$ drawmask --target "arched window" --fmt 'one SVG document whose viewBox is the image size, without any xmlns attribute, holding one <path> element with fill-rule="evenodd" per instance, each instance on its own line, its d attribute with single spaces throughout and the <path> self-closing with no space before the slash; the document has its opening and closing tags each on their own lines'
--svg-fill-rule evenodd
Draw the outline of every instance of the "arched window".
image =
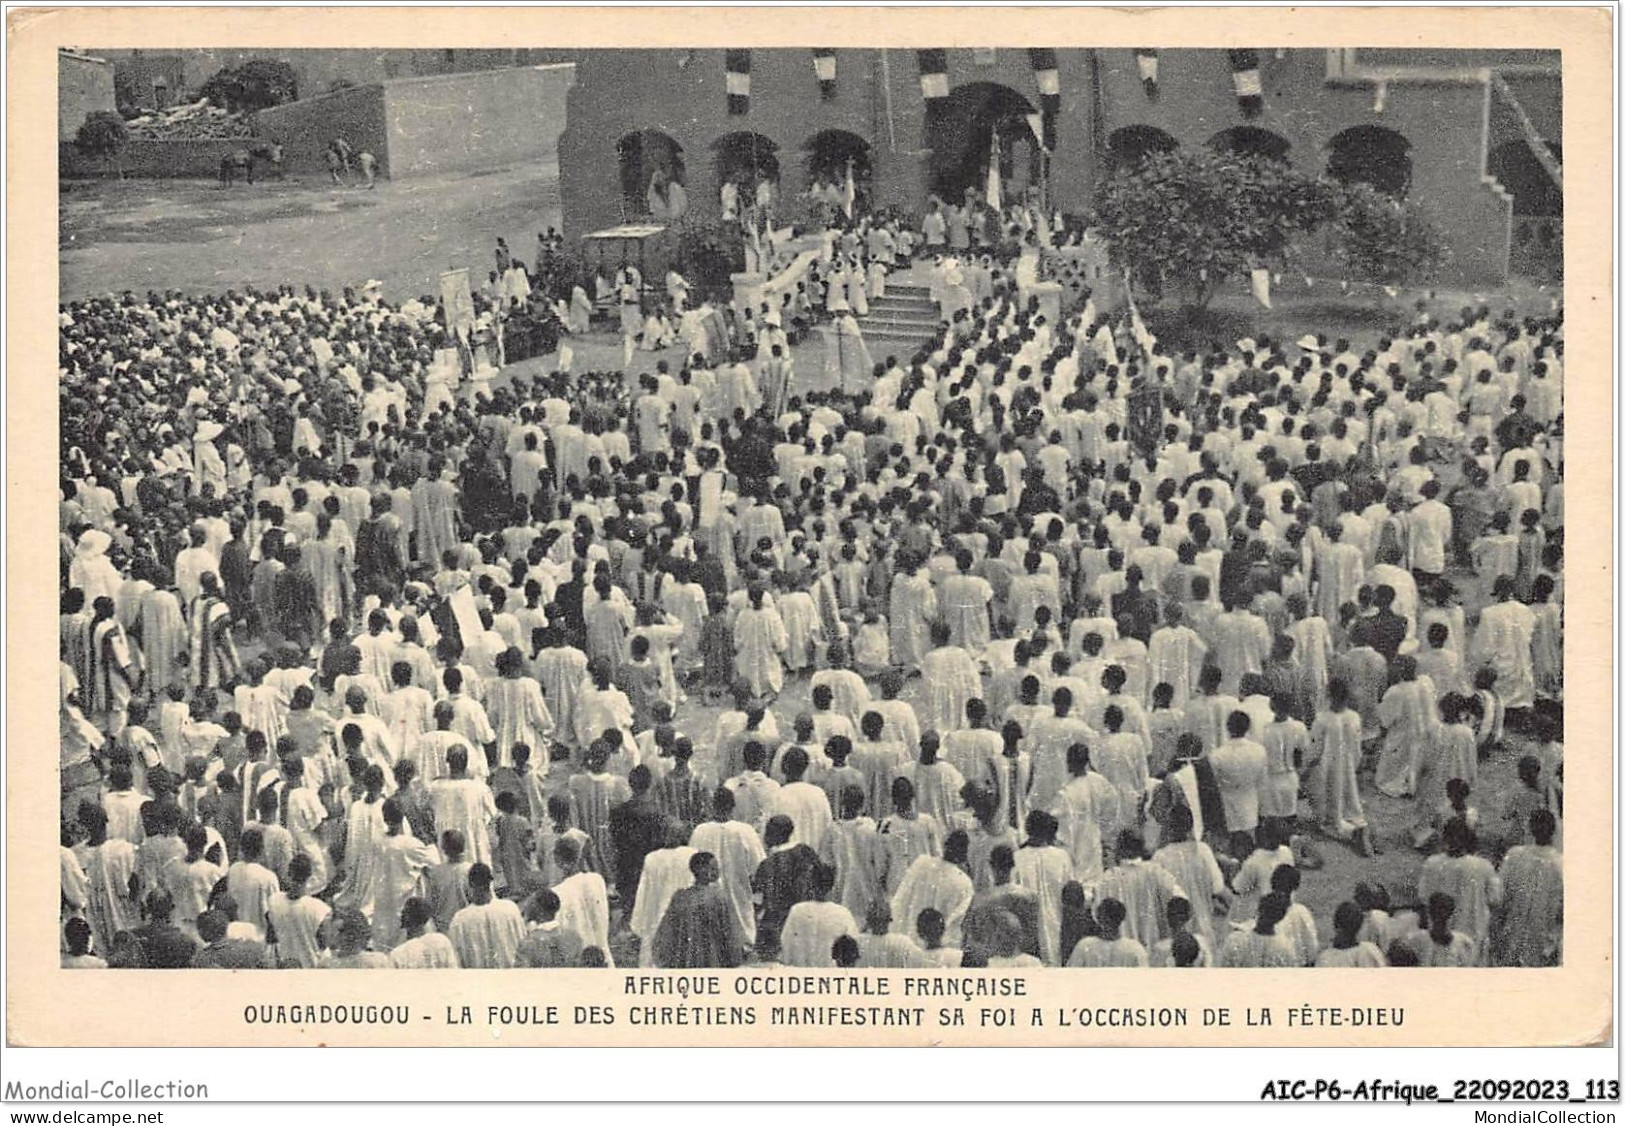
<svg viewBox="0 0 1625 1126">
<path fill-rule="evenodd" d="M 1178 147 L 1178 141 L 1164 130 L 1148 125 L 1133 125 L 1117 129 L 1108 137 L 1108 151 L 1113 169 L 1124 169 L 1133 167 L 1150 155 L 1170 151 Z"/>
<path fill-rule="evenodd" d="M 871 154 L 869 142 L 857 134 L 842 130 L 825 130 L 810 137 L 804 145 L 807 176 L 809 183 L 843 183 L 848 162 L 852 163 L 854 180 L 860 185 L 869 181 L 871 174 Z"/>
<path fill-rule="evenodd" d="M 1040 112 L 1028 99 L 1010 87 L 990 82 L 972 82 L 954 88 L 946 99 L 926 117 L 926 143 L 930 150 L 932 192 L 953 203 L 962 201 L 967 188 L 984 186 L 995 134 L 1000 140 L 1000 171 L 1004 184 L 1037 182 L 1038 149 L 1031 124 Z M 1018 174 L 1015 164 L 1021 154 L 1027 162 Z"/>
<path fill-rule="evenodd" d="M 685 184 L 686 178 L 681 145 L 667 134 L 655 129 L 645 129 L 623 136 L 617 143 L 621 187 L 626 213 L 631 217 L 651 214 L 651 187 L 657 197 L 665 193 L 671 184 Z"/>
<path fill-rule="evenodd" d="M 1487 170 L 1513 198 L 1514 215 L 1522 216 L 1559 217 L 1563 216 L 1563 191 L 1552 180 L 1549 174 L 1525 141 L 1520 139 L 1504 143 L 1492 149 L 1488 157 Z M 1561 161 L 1561 147 L 1551 146 L 1555 160 Z"/>
<path fill-rule="evenodd" d="M 732 179 L 751 187 L 763 180 L 776 182 L 779 178 L 778 146 L 768 137 L 753 132 L 734 132 L 722 136 L 712 143 L 713 165 L 718 185 Z"/>
<path fill-rule="evenodd" d="M 1207 143 L 1216 151 L 1248 156 L 1254 156 L 1281 162 L 1287 162 L 1291 146 L 1285 138 L 1269 130 L 1250 126 L 1238 126 L 1215 134 Z"/>
<path fill-rule="evenodd" d="M 1365 183 L 1387 194 L 1401 196 L 1408 190 L 1412 174 L 1411 143 L 1400 134 L 1390 129 L 1376 126 L 1357 126 L 1343 131 L 1332 138 L 1328 145 L 1327 174 L 1342 183 Z"/>
</svg>

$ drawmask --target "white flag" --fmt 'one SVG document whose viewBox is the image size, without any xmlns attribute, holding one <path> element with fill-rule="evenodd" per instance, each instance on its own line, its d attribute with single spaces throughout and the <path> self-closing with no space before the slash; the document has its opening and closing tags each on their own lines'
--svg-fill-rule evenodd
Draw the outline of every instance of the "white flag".
<svg viewBox="0 0 1625 1126">
<path fill-rule="evenodd" d="M 996 211 L 1002 210 L 1002 186 L 999 166 L 1000 160 L 998 133 L 993 133 L 987 177 L 986 196 L 988 206 Z"/>
<path fill-rule="evenodd" d="M 1251 271 L 1251 289 L 1254 297 L 1264 308 L 1273 309 L 1270 295 L 1271 283 L 1271 271 L 1266 268 L 1256 268 Z"/>
</svg>

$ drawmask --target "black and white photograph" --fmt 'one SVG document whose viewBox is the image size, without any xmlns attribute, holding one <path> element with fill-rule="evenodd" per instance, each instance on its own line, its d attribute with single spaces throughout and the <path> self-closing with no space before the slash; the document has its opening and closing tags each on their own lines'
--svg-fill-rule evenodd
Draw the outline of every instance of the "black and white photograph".
<svg viewBox="0 0 1625 1126">
<path fill-rule="evenodd" d="M 1306 1003 L 1322 976 L 1400 1043 L 1424 1013 L 1385 998 L 1423 979 L 1440 997 L 1572 968 L 1576 911 L 1611 950 L 1608 571 L 1586 570 L 1592 673 L 1586 865 L 1565 862 L 1566 330 L 1564 117 L 1575 101 L 1560 43 L 1315 46 L 1312 22 L 1219 37 L 1078 45 L 1087 24 L 1010 43 L 992 15 L 950 36 L 903 10 L 866 46 L 793 19 L 802 46 L 729 40 L 726 23 L 652 46 L 587 43 L 526 23 L 484 45 L 248 45 L 91 36 L 55 46 L 56 275 L 55 474 L 58 667 L 36 635 L 28 676 L 56 681 L 58 813 L 43 779 L 26 825 L 36 855 L 59 833 L 59 913 L 7 922 L 56 935 L 44 972 L 90 998 L 130 980 L 198 1000 L 229 987 L 233 1045 L 327 1034 L 309 1001 L 333 1001 L 351 1024 L 396 1020 L 391 975 L 311 977 L 299 971 L 412 970 L 411 1032 L 552 1021 L 458 1008 L 463 987 L 544 1001 L 548 972 L 615 1018 L 556 1017 L 663 1042 L 931 1043 L 996 1036 L 1010 1007 L 1011 1044 L 1158 1031 L 1224 1036 L 1178 989 L 1228 994 L 1237 1026 L 1261 971 L 1283 971 Z M 10 778 L 48 761 L 43 733 L 8 754 Z M 7 539 L 50 540 L 45 493 Z M 1460 1043 L 1524 1042 L 1504 1023 L 1461 1030 Z M 1585 487 L 1611 498 L 1606 434 Z M 1612 412 L 1607 382 L 1593 382 L 1581 409 Z"/>
</svg>

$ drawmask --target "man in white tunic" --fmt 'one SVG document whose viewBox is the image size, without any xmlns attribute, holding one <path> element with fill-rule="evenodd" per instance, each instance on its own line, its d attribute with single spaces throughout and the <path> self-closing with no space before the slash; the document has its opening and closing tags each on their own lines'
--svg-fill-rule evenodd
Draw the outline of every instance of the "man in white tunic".
<svg viewBox="0 0 1625 1126">
<path fill-rule="evenodd" d="M 1531 707 L 1535 699 L 1532 652 L 1535 621 L 1533 610 L 1515 599 L 1514 579 L 1504 575 L 1496 578 L 1493 589 L 1496 602 L 1482 611 L 1473 642 L 1475 664 L 1489 666 L 1497 671 L 1496 689 L 1508 711 Z"/>
<path fill-rule="evenodd" d="M 777 813 L 789 817 L 795 828 L 791 843 L 805 843 L 815 850 L 821 850 L 824 838 L 833 820 L 826 791 L 803 780 L 810 764 L 808 754 L 799 747 L 792 747 L 784 754 L 780 764 L 785 780 L 778 790 L 769 795 L 762 816 L 762 823 Z"/>
<path fill-rule="evenodd" d="M 747 944 L 755 944 L 756 923 L 751 880 L 766 854 L 760 837 L 752 826 L 733 818 L 735 804 L 733 791 L 721 786 L 712 797 L 712 819 L 695 827 L 688 843 L 694 851 L 711 853 L 718 860 L 719 882 L 732 905 Z"/>
<path fill-rule="evenodd" d="M 819 898 L 796 903 L 789 911 L 781 936 L 782 961 L 787 966 L 814 968 L 832 968 L 835 964 L 832 951 L 834 943 L 842 937 L 856 938 L 860 928 L 847 908 L 828 899 L 834 885 L 834 870 L 824 865 L 816 872 L 814 888 Z"/>
<path fill-rule="evenodd" d="M 583 870 L 581 846 L 576 839 L 564 837 L 555 844 L 554 857 L 561 881 L 552 888 L 560 903 L 557 919 L 560 926 L 580 937 L 583 948 L 596 948 L 604 954 L 606 965 L 613 968 L 615 964 L 609 943 L 609 912 L 607 887 L 602 876 L 596 872 Z"/>
<path fill-rule="evenodd" d="M 920 913 L 928 908 L 936 909 L 945 920 L 944 942 L 950 946 L 960 945 L 964 915 L 975 893 L 974 884 L 966 871 L 969 849 L 969 837 L 963 830 L 956 830 L 945 838 L 942 857 L 926 855 L 916 858 L 905 873 L 891 901 L 893 919 L 918 919 Z"/>
<path fill-rule="evenodd" d="M 1070 777 L 1057 796 L 1053 811 L 1059 823 L 1059 840 L 1065 843 L 1072 860 L 1073 878 L 1086 887 L 1099 880 L 1104 870 L 1102 843 L 1115 832 L 1120 814 L 1119 793 L 1104 776 L 1091 768 L 1090 752 L 1087 744 L 1077 743 L 1066 749 L 1066 765 Z"/>
<path fill-rule="evenodd" d="M 448 935 L 459 961 L 464 968 L 510 969 L 516 965 L 518 948 L 525 935 L 525 924 L 518 905 L 510 900 L 494 899 L 492 894 L 493 872 L 487 863 L 476 863 L 470 868 L 467 879 L 471 901 L 453 916 Z"/>
<path fill-rule="evenodd" d="M 698 851 L 686 843 L 686 835 L 681 824 L 674 823 L 668 827 L 667 847 L 647 853 L 637 885 L 633 909 L 628 924 L 629 928 L 640 940 L 639 966 L 653 967 L 654 938 L 673 896 L 680 890 L 695 884 L 689 861 Z"/>
<path fill-rule="evenodd" d="M 497 813 L 492 791 L 484 781 L 469 777 L 467 771 L 468 752 L 461 745 L 451 747 L 447 752 L 448 776 L 436 780 L 428 787 L 436 831 L 454 830 L 462 833 L 467 844 L 467 857 L 471 862 L 489 865 L 492 860 L 490 827 Z"/>
</svg>

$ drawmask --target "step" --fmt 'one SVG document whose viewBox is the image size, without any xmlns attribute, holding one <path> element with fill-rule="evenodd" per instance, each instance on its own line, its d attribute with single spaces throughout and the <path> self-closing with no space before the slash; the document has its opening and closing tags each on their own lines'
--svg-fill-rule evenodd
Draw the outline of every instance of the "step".
<svg viewBox="0 0 1625 1126">
<path fill-rule="evenodd" d="M 863 335 L 872 352 L 879 350 L 914 352 L 933 337 L 934 333 L 913 333 L 881 328 L 877 328 L 873 330 L 863 329 Z"/>
<path fill-rule="evenodd" d="M 888 279 L 886 288 L 889 296 L 894 293 L 902 296 L 917 297 L 929 300 L 931 295 L 931 290 L 929 286 L 910 282 L 898 282 Z"/>
<path fill-rule="evenodd" d="M 936 308 L 936 304 L 928 299 L 909 297 L 898 297 L 888 293 L 885 297 L 869 301 L 871 308 L 925 309 L 930 310 Z"/>
<path fill-rule="evenodd" d="M 868 315 L 857 318 L 860 324 L 866 327 L 870 325 L 889 325 L 902 327 L 907 329 L 934 330 L 941 321 L 935 311 L 915 313 L 882 310 L 877 312 L 872 310 Z"/>
<path fill-rule="evenodd" d="M 859 323 L 866 332 L 872 329 L 886 329 L 901 332 L 909 332 L 930 333 L 936 330 L 940 322 L 934 318 L 908 318 L 884 316 L 859 318 Z"/>
<path fill-rule="evenodd" d="M 869 312 L 873 314 L 935 319 L 938 315 L 937 306 L 929 304 L 906 304 L 884 301 L 869 303 Z"/>
</svg>

